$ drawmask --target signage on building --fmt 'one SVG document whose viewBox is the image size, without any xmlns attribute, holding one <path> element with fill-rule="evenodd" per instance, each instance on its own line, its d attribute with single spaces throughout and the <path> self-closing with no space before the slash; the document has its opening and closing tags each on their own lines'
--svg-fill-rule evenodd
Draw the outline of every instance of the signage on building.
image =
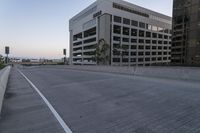
<svg viewBox="0 0 200 133">
<path fill-rule="evenodd" d="M 95 18 L 101 15 L 102 15 L 102 11 L 100 11 L 96 13 L 93 15 L 93 18 Z"/>
</svg>

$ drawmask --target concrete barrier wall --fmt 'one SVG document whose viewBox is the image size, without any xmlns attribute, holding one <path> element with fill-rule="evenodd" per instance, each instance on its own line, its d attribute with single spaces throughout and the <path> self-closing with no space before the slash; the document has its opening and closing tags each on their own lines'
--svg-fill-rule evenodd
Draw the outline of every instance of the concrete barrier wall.
<svg viewBox="0 0 200 133">
<path fill-rule="evenodd" d="M 200 81 L 200 68 L 182 67 L 147 67 L 145 68 L 137 68 L 135 72 L 135 75 L 142 76 L 150 77 L 161 78 L 175 79 L 180 80 L 198 81 Z"/>
<path fill-rule="evenodd" d="M 101 72 L 116 73 L 130 75 L 142 76 L 147 77 L 170 79 L 183 80 L 196 81 L 200 81 L 200 67 L 126 67 L 108 66 L 64 66 L 60 66 L 58 67 L 64 68 L 81 70 L 92 71 Z"/>
<path fill-rule="evenodd" d="M 0 113 L 1 115 L 1 111 L 3 102 L 4 96 L 6 89 L 9 75 L 11 67 L 9 66 L 5 68 L 0 71 Z"/>
</svg>

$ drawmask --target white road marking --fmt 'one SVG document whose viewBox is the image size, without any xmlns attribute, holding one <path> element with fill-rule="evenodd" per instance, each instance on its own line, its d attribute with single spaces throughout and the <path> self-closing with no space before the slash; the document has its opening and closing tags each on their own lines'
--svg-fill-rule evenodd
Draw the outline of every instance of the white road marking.
<svg viewBox="0 0 200 133">
<path fill-rule="evenodd" d="M 72 133 L 72 131 L 70 129 L 61 117 L 50 103 L 45 97 L 33 83 L 19 70 L 18 69 L 19 72 L 29 83 L 36 91 L 41 97 L 49 108 L 60 124 L 66 133 Z"/>
</svg>

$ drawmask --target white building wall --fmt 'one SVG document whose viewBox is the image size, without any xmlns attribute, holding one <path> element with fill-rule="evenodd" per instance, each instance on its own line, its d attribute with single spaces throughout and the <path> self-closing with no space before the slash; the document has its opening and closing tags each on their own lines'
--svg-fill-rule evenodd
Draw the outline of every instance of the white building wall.
<svg viewBox="0 0 200 133">
<path fill-rule="evenodd" d="M 109 14 L 113 16 L 119 16 L 123 18 L 126 18 L 140 22 L 144 22 L 147 24 L 154 25 L 158 27 L 162 27 L 167 29 L 171 29 L 171 18 L 167 16 L 149 10 L 135 5 L 121 0 L 98 0 L 70 20 L 70 24 L 69 27 L 71 32 L 70 51 L 70 57 L 72 61 L 73 59 L 73 52 L 74 52 L 73 48 L 73 43 L 75 43 L 78 41 L 73 41 L 73 35 L 83 32 L 88 29 L 95 26 L 97 27 L 97 33 L 99 33 L 98 26 L 99 28 L 98 17 L 94 18 L 93 15 L 101 10 L 101 14 Z M 144 13 L 149 14 L 149 18 L 138 15 L 117 9 L 113 8 L 113 2 L 116 3 L 120 4 L 126 7 L 130 7 L 130 8 Z M 85 29 L 83 25 L 94 19 L 95 19 L 96 23 L 97 24 L 93 23 L 94 25 Z M 109 43 L 112 45 L 114 42 L 112 37 L 116 35 L 109 29 L 105 29 L 112 35 Z M 122 26 L 133 28 L 132 26 L 128 26 L 123 24 L 124 23 L 118 24 L 112 21 L 112 25 L 116 24 Z M 84 52 L 84 47 L 85 43 L 81 46 L 75 46 L 75 48 L 78 47 L 82 47 L 82 56 Z M 100 35 L 96 35 L 97 41 L 93 43 L 97 43 Z M 82 63 L 79 64 L 85 64 L 83 61 L 84 57 L 83 55 L 82 58 Z M 129 59 L 129 64 L 127 65 L 130 65 L 130 58 L 132 57 L 128 57 Z M 82 41 L 84 42 L 85 39 L 83 37 Z M 137 28 L 139 31 L 139 29 L 143 30 L 145 29 Z M 124 35 L 120 35 L 121 39 Z M 138 58 L 138 54 L 134 57 Z M 113 50 L 113 46 L 111 46 L 112 50 L 111 51 Z M 130 35 L 129 38 L 133 38 Z M 74 57 L 77 58 L 81 58 L 79 57 Z M 142 39 L 146 39 L 145 37 Z M 150 64 L 153 62 L 149 62 Z M 92 63 L 90 64 L 94 64 L 96 63 Z M 169 62 L 169 61 L 170 60 L 166 61 Z M 138 62 L 135 63 L 138 64 Z M 114 65 L 113 62 L 112 65 Z"/>
</svg>

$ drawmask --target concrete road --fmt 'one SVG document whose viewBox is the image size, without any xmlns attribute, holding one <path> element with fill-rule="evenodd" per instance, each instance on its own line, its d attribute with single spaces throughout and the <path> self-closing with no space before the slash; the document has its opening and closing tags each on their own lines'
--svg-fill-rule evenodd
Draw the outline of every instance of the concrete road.
<svg viewBox="0 0 200 133">
<path fill-rule="evenodd" d="M 38 89 L 42 92 L 72 131 L 74 133 L 200 133 L 200 83 L 165 79 L 138 77 L 114 74 L 76 70 L 52 68 L 34 67 L 26 67 L 21 70 Z M 0 121 L 0 133 L 27 133 L 27 131 L 46 133 L 56 133 L 62 132 L 62 128 L 48 109 L 44 102 L 19 73 L 15 68 L 12 72 L 9 82 L 8 92 L 14 90 L 13 93 L 17 93 L 20 88 L 22 90 L 19 92 L 27 98 L 22 99 L 12 100 L 8 98 L 5 101 L 2 118 Z M 29 104 L 25 110 L 19 110 L 13 113 L 11 109 L 5 108 L 11 104 L 14 106 L 20 106 L 21 102 L 28 102 Z M 20 121 L 28 121 L 30 125 L 19 125 Z M 19 116 L 31 110 L 35 113 L 27 113 L 24 118 Z M 37 108 L 37 112 L 33 111 Z M 17 124 L 19 128 L 15 128 Z M 47 130 L 40 130 L 40 128 Z"/>
</svg>

